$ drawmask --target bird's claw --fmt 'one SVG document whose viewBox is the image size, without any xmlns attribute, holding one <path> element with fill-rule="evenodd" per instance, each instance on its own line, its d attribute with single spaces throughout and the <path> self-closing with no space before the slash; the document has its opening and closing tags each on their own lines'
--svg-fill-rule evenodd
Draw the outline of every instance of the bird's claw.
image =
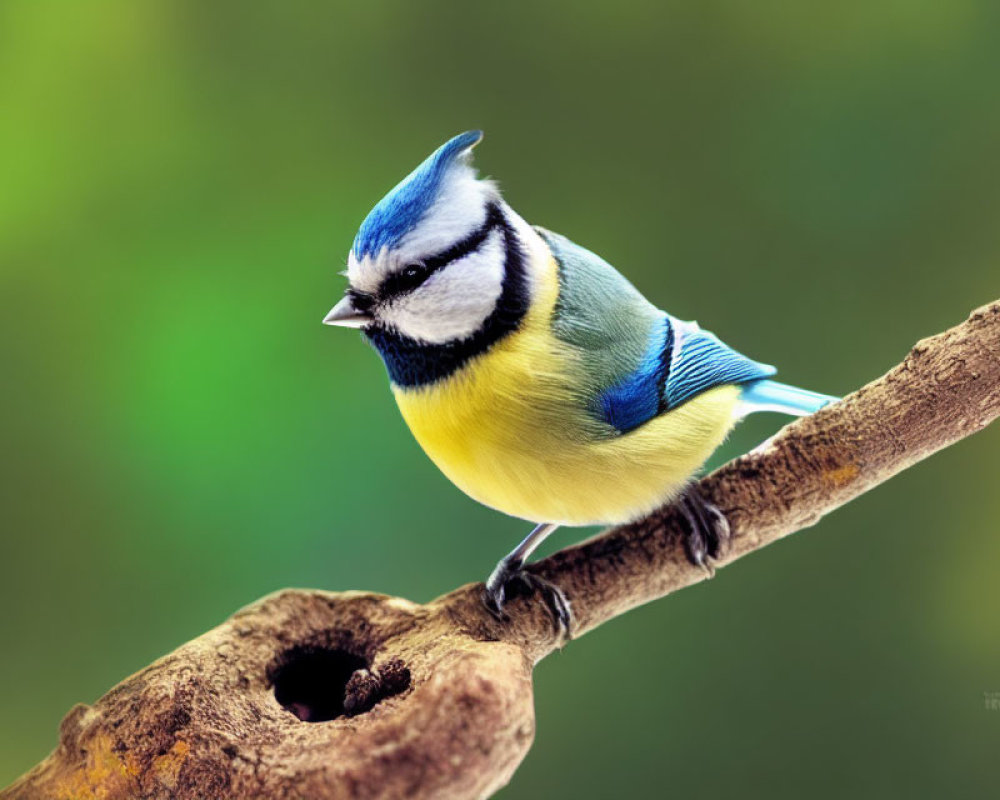
<svg viewBox="0 0 1000 800">
<path fill-rule="evenodd" d="M 572 614 L 568 599 L 563 591 L 552 582 L 525 569 L 523 562 L 504 559 L 497 566 L 487 580 L 483 594 L 483 602 L 488 611 L 498 620 L 502 622 L 509 621 L 509 615 L 503 610 L 509 597 L 518 594 L 531 595 L 537 592 L 542 595 L 553 618 L 557 635 L 568 640 L 571 636 Z"/>
<path fill-rule="evenodd" d="M 688 526 L 688 531 L 684 541 L 685 552 L 691 563 L 705 570 L 709 578 L 714 577 L 715 571 L 715 562 L 723 552 L 730 538 L 730 528 L 727 520 L 718 508 L 704 499 L 696 487 L 691 486 L 680 499 L 677 505 Z"/>
</svg>

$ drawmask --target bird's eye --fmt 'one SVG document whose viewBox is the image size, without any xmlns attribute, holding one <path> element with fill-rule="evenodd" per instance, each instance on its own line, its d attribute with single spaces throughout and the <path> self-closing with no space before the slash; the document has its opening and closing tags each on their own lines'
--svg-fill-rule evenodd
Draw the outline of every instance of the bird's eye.
<svg viewBox="0 0 1000 800">
<path fill-rule="evenodd" d="M 429 269 L 425 264 L 418 262 L 412 262 L 402 266 L 387 277 L 380 289 L 380 294 L 384 298 L 392 297 L 415 290 L 423 284 L 431 274 L 433 270 Z"/>
<path fill-rule="evenodd" d="M 419 264 L 410 264 L 405 266 L 401 272 L 401 275 L 408 280 L 415 280 L 419 278 L 423 275 L 424 269 L 423 265 Z"/>
</svg>

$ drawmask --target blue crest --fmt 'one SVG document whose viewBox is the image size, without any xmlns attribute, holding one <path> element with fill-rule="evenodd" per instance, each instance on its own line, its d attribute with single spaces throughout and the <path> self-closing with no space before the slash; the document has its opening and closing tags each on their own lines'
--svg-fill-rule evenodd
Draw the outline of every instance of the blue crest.
<svg viewBox="0 0 1000 800">
<path fill-rule="evenodd" d="M 353 243 L 353 251 L 357 259 L 376 254 L 385 246 L 393 247 L 408 232 L 414 228 L 435 199 L 444 176 L 457 159 L 478 143 L 483 137 L 482 131 L 474 130 L 457 135 L 440 147 L 387 194 L 372 210 L 364 220 Z"/>
</svg>

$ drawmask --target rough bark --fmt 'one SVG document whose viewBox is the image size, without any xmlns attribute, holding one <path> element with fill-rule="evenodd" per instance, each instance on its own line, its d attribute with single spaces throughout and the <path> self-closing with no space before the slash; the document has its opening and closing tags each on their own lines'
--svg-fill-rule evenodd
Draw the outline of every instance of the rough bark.
<svg viewBox="0 0 1000 800">
<path fill-rule="evenodd" d="M 510 605 L 511 621 L 498 624 L 480 605 L 481 584 L 465 586 L 424 606 L 378 594 L 289 590 L 268 596 L 119 684 L 92 706 L 78 705 L 63 720 L 57 750 L 0 796 L 0 800 L 48 798 L 186 798 L 243 797 L 296 798 L 483 797 L 505 784 L 530 748 L 534 729 L 531 672 L 535 663 L 561 644 L 543 604 L 519 597 Z M 1000 302 L 978 309 L 965 323 L 916 345 L 900 366 L 842 401 L 787 427 L 770 442 L 701 480 L 700 490 L 726 513 L 734 535 L 719 567 L 805 526 L 933 452 L 984 427 L 1000 414 Z M 704 573 L 688 564 L 680 543 L 682 520 L 668 507 L 635 524 L 614 529 L 539 562 L 534 569 L 563 588 L 573 605 L 576 637 L 630 608 L 704 579 Z"/>
</svg>

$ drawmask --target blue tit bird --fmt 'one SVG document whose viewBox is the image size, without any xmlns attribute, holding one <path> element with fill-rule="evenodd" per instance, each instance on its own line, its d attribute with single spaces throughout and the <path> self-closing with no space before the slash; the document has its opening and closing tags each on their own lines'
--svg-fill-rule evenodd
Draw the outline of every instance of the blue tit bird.
<svg viewBox="0 0 1000 800">
<path fill-rule="evenodd" d="M 455 485 L 478 502 L 537 525 L 496 567 L 486 582 L 485 601 L 499 617 L 510 589 L 518 582 L 544 591 L 560 623 L 569 628 L 569 607 L 560 591 L 523 568 L 532 551 L 558 526 L 629 523 L 676 499 L 691 529 L 685 545 L 692 562 L 710 568 L 728 530 L 722 515 L 690 489 L 691 479 L 741 418 L 759 410 L 806 416 L 835 398 L 772 381 L 776 368 L 745 357 L 693 322 L 680 320 L 654 306 L 608 262 L 559 234 L 527 224 L 504 200 L 494 182 L 478 178 L 470 155 L 483 133 L 471 130 L 446 142 L 390 191 L 364 219 L 349 254 L 346 293 L 323 320 L 326 324 L 359 328 L 383 359 L 401 415 L 426 454 Z"/>
</svg>

